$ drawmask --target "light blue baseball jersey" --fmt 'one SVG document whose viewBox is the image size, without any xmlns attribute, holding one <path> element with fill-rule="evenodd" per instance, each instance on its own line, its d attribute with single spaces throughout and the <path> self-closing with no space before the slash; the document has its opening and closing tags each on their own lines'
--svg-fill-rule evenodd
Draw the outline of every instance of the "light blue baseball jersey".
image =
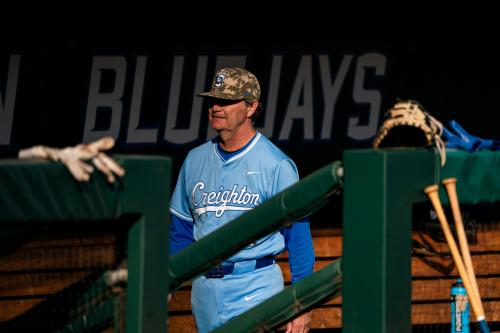
<svg viewBox="0 0 500 333">
<path fill-rule="evenodd" d="M 190 151 L 181 169 L 175 190 L 172 196 L 170 209 L 171 213 L 183 220 L 193 222 L 193 232 L 194 240 L 198 240 L 246 212 L 254 208 L 299 180 L 298 172 L 294 162 L 269 140 L 258 132 L 251 141 L 237 154 L 226 160 L 218 147 L 217 139 L 213 139 Z M 285 243 L 283 235 L 277 231 L 251 244 L 227 260 L 233 262 L 255 259 L 270 255 L 276 255 L 284 251 Z"/>
</svg>

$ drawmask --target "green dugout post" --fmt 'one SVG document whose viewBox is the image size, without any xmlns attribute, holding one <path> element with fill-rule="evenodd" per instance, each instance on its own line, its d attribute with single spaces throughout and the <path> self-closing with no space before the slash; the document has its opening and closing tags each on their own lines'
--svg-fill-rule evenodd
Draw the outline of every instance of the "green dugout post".
<svg viewBox="0 0 500 333">
<path fill-rule="evenodd" d="M 413 204 L 427 200 L 423 191 L 424 186 L 434 183 L 435 168 L 439 166 L 439 160 L 432 151 L 421 149 L 345 150 L 343 159 L 345 168 L 344 174 L 343 231 L 343 333 L 394 333 L 411 333 L 411 240 L 412 208 Z"/>
<path fill-rule="evenodd" d="M 143 156 L 135 159 L 130 157 L 122 162 L 128 172 L 124 178 L 124 189 L 121 203 L 126 212 L 140 212 L 140 216 L 129 230 L 128 235 L 128 266 L 129 270 L 127 286 L 126 327 L 126 333 L 166 332 L 168 282 L 168 242 L 170 218 L 168 211 L 169 207 L 171 172 L 172 165 L 170 159 L 164 158 Z"/>
</svg>

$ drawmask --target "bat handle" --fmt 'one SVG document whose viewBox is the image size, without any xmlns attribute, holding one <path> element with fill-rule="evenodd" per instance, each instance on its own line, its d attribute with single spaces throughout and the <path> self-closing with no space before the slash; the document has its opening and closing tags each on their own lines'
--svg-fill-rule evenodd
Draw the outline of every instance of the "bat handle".
<svg viewBox="0 0 500 333">
<path fill-rule="evenodd" d="M 461 213 L 456 187 L 457 179 L 455 178 L 446 178 L 442 182 L 446 189 L 452 210 L 453 215 L 454 219 L 461 252 L 467 272 L 472 283 L 476 293 L 480 297 L 479 289 L 477 283 L 474 269 L 466 236 Z"/>
</svg>

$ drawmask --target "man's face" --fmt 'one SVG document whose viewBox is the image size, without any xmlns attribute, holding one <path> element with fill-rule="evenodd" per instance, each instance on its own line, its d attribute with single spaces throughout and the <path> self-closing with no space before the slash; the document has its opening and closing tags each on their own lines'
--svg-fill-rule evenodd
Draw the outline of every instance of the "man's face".
<svg viewBox="0 0 500 333">
<path fill-rule="evenodd" d="M 252 109 L 252 105 L 240 100 L 238 101 L 213 98 L 208 98 L 208 103 L 209 121 L 212 128 L 218 132 L 226 130 L 229 131 L 233 131 L 246 124 L 251 124 L 251 116 L 256 111 Z"/>
</svg>

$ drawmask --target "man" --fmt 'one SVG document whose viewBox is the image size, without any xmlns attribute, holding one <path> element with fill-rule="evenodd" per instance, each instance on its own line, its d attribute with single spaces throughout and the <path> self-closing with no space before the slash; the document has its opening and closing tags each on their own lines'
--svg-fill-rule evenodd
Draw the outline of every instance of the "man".
<svg viewBox="0 0 500 333">
<path fill-rule="evenodd" d="M 172 224 L 170 241 L 171 255 L 197 240 L 259 205 L 299 180 L 295 163 L 268 139 L 254 128 L 254 119 L 260 109 L 260 86 L 256 77 L 247 70 L 240 68 L 225 68 L 217 71 L 210 91 L 198 95 L 206 98 L 209 106 L 208 116 L 211 127 L 218 133 L 217 137 L 191 150 L 183 163 L 171 201 Z M 283 289 L 283 275 L 275 260 L 275 256 L 288 249 L 293 283 L 312 273 L 314 262 L 314 253 L 308 220 L 304 219 L 280 231 L 274 232 L 253 243 L 224 261 L 221 266 L 193 280 L 191 302 L 198 329 L 201 333 L 210 331 L 265 300 Z M 286 333 L 309 332 L 310 313 L 305 313 L 288 323 Z"/>
</svg>

